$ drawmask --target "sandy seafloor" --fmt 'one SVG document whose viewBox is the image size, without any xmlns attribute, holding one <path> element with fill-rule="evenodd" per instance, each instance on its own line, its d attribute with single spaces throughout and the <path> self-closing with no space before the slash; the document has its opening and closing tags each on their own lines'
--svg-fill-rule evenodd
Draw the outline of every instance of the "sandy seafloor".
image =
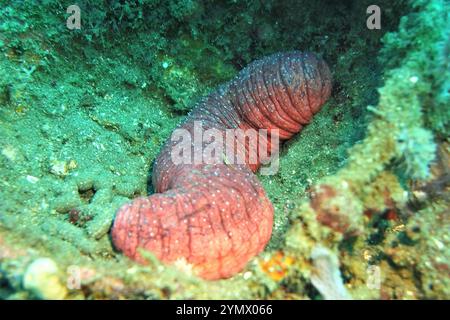
<svg viewBox="0 0 450 320">
<path fill-rule="evenodd" d="M 366 25 L 368 1 L 268 1 L 260 2 L 232 1 L 78 1 L 81 11 L 81 30 L 68 30 L 66 6 L 53 0 L 1 3 L 0 16 L 0 298 L 7 299 L 323 299 L 342 298 L 365 299 L 450 299 L 449 170 L 449 4 L 444 0 L 380 1 L 381 29 L 369 30 Z M 213 282 L 194 277 L 185 266 L 164 266 L 152 258 L 147 266 L 138 265 L 113 248 L 109 232 L 116 210 L 132 198 L 152 192 L 150 181 L 151 165 L 162 144 L 199 98 L 237 74 L 247 63 L 274 52 L 295 50 L 316 52 L 326 60 L 333 74 L 333 95 L 308 127 L 282 147 L 279 173 L 260 178 L 275 209 L 274 233 L 265 251 L 249 263 L 245 270 L 232 278 Z"/>
</svg>

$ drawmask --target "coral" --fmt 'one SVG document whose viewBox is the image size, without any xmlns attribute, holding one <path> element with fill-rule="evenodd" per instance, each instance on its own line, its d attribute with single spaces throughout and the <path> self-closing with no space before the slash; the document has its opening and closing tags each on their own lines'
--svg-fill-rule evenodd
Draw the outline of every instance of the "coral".
<svg viewBox="0 0 450 320">
<path fill-rule="evenodd" d="M 423 180 L 429 177 L 429 167 L 435 157 L 436 150 L 436 146 L 433 140 L 433 136 L 431 132 L 422 128 L 413 128 L 408 130 L 404 129 L 398 134 L 398 152 L 403 155 L 402 161 L 406 167 L 406 174 L 414 179 L 419 179 Z"/>
<path fill-rule="evenodd" d="M 332 189 L 320 204 L 315 204 L 316 211 L 320 211 L 329 202 L 338 195 L 342 195 L 347 201 L 343 201 L 334 210 L 345 212 L 350 203 L 360 210 L 353 210 L 352 215 L 362 215 L 364 206 L 364 199 L 360 199 L 363 194 L 371 194 L 370 188 L 377 188 L 380 175 L 384 175 L 392 169 L 391 163 L 396 160 L 404 164 L 406 175 L 413 179 L 426 179 L 429 175 L 429 168 L 435 158 L 436 147 L 433 141 L 432 133 L 424 127 L 422 96 L 438 94 L 438 91 L 431 90 L 428 84 L 421 83 L 428 73 L 428 69 L 421 69 L 421 64 L 416 63 L 417 58 L 415 52 L 422 54 L 422 43 L 417 48 L 411 47 L 407 55 L 402 62 L 402 65 L 389 71 L 384 86 L 379 90 L 380 98 L 377 108 L 369 107 L 375 114 L 375 119 L 369 124 L 366 138 L 350 150 L 348 162 L 336 175 L 324 179 L 318 186 L 318 190 Z M 432 15 L 437 13 L 436 4 L 424 5 Z M 434 59 L 427 58 L 428 61 L 435 61 L 436 65 L 432 68 L 437 71 L 441 61 L 437 55 Z M 388 198 L 394 198 L 395 194 L 390 194 L 389 190 L 399 188 L 386 186 L 385 189 L 388 193 Z M 405 199 L 396 205 L 401 207 L 405 203 Z M 344 194 L 342 186 L 347 186 Z M 364 189 L 364 193 L 359 192 Z M 405 24 L 405 20 L 401 23 Z"/>
<path fill-rule="evenodd" d="M 366 227 L 372 212 L 382 213 L 387 211 L 387 217 L 396 210 L 407 212 L 407 201 L 411 195 L 403 183 L 405 176 L 410 179 L 436 179 L 437 175 L 431 176 L 430 166 L 435 162 L 436 145 L 431 131 L 425 125 L 430 114 L 424 103 L 426 97 L 434 96 L 433 103 L 439 100 L 442 80 L 441 65 L 446 60 L 436 48 L 436 37 L 425 49 L 422 42 L 417 37 L 413 43 L 418 43 L 417 47 L 409 47 L 399 67 L 389 70 L 384 86 L 379 90 L 380 96 L 378 106 L 368 108 L 376 115 L 368 127 L 366 138 L 351 149 L 347 163 L 334 175 L 325 178 L 318 182 L 311 192 L 311 202 L 302 204 L 294 218 L 296 219 L 287 236 L 288 249 L 294 250 L 296 256 L 301 252 L 307 255 L 314 241 L 326 243 L 330 248 L 336 248 L 337 243 L 344 243 L 340 233 L 347 239 L 362 237 L 369 232 Z M 379 292 L 378 297 L 417 298 L 421 296 L 409 279 L 416 277 L 408 271 L 400 277 L 383 262 L 381 272 L 387 272 L 390 276 L 382 285 L 386 291 Z M 415 3 L 428 13 L 421 15 L 419 19 L 426 19 L 427 32 L 422 31 L 421 38 L 432 32 L 441 41 L 446 41 L 443 32 L 441 9 L 443 5 L 437 2 Z M 405 288 L 402 294 L 394 291 L 386 292 L 391 282 L 404 281 Z M 360 297 L 374 296 L 370 291 L 356 290 Z M 426 15 L 437 15 L 436 30 L 430 25 L 432 20 Z M 427 49 L 433 58 L 419 58 Z M 393 228 L 395 234 L 402 230 L 402 225 Z M 397 167 L 403 168 L 400 178 L 396 173 Z M 420 255 L 423 262 L 431 258 L 427 255 Z M 430 83 L 420 83 L 423 78 L 432 79 Z M 320 228 L 319 223 L 332 229 L 327 231 Z M 436 65 L 423 67 L 425 61 Z M 359 277 L 353 274 L 351 278 L 356 282 Z M 402 19 L 401 31 L 407 19 Z M 375 238 L 368 236 L 368 242 Z M 422 273 L 425 278 L 429 271 Z M 441 296 L 448 296 L 442 291 Z M 396 58 L 400 52 L 395 51 Z M 430 221 L 425 225 L 433 225 Z M 419 25 L 419 30 L 425 26 Z M 434 70 L 431 76 L 429 70 Z M 394 219 L 399 219 L 394 213 Z M 353 263 L 349 268 L 354 269 Z M 444 115 L 441 120 L 446 121 Z"/>
<path fill-rule="evenodd" d="M 402 17 L 399 30 L 394 33 L 389 33 L 383 38 L 384 46 L 381 52 L 381 61 L 390 69 L 401 67 L 411 72 L 409 80 L 415 84 L 415 94 L 421 106 L 423 121 L 426 126 L 444 137 L 449 129 L 450 111 L 448 107 L 449 101 L 449 50 L 450 46 L 449 19 L 449 4 L 444 1 L 426 1 L 420 0 L 411 2 L 411 6 L 415 9 L 415 13 Z"/>
</svg>

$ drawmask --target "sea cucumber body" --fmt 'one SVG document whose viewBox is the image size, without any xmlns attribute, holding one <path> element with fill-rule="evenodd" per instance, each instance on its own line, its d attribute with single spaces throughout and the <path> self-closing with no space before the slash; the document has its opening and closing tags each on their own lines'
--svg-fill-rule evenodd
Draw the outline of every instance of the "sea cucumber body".
<svg viewBox="0 0 450 320">
<path fill-rule="evenodd" d="M 226 162 L 209 164 L 203 163 L 175 164 L 170 156 L 178 141 L 168 140 L 154 163 L 152 178 L 156 193 L 148 197 L 140 197 L 119 209 L 112 230 L 112 238 L 115 246 L 126 255 L 139 262 L 145 262 L 137 248 L 148 250 L 165 263 L 183 262 L 191 266 L 195 274 L 210 280 L 230 277 L 243 269 L 249 260 L 263 250 L 271 236 L 273 219 L 273 208 L 261 185 L 253 173 L 272 156 L 270 152 L 263 154 L 257 152 L 257 161 L 250 161 L 248 154 L 255 146 L 248 143 L 235 146 L 235 157 L 242 152 L 246 163 L 232 164 Z M 215 129 L 223 135 L 226 142 L 226 129 L 267 129 L 268 139 L 261 138 L 258 142 L 270 145 L 271 135 L 277 134 L 281 141 L 289 139 L 306 125 L 331 94 L 331 74 L 325 62 L 310 53 L 290 52 L 275 54 L 254 62 L 240 72 L 237 77 L 219 88 L 197 104 L 179 128 L 194 134 L 195 123 L 201 122 L 202 130 Z M 199 151 L 192 144 L 192 155 Z M 207 142 L 202 142 L 202 150 L 207 146 Z M 277 152 L 268 146 L 267 151 Z"/>
</svg>

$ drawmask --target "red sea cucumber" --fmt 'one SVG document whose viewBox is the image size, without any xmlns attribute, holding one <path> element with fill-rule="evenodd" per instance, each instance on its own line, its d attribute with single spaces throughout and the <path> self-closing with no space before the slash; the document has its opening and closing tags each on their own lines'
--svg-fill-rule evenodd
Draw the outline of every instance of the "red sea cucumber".
<svg viewBox="0 0 450 320">
<path fill-rule="evenodd" d="M 168 140 L 154 163 L 152 178 L 156 193 L 147 197 L 140 197 L 118 210 L 112 230 L 112 237 L 115 247 L 134 260 L 146 263 L 137 248 L 148 250 L 164 263 L 173 263 L 180 259 L 191 266 L 195 274 L 210 280 L 230 277 L 243 269 L 248 261 L 263 250 L 271 237 L 273 218 L 273 208 L 262 187 L 254 173 L 270 155 L 257 152 L 257 161 L 251 163 L 246 153 L 244 164 L 214 163 L 175 164 L 170 156 L 176 142 Z M 290 138 L 301 130 L 329 97 L 331 90 L 331 74 L 325 62 L 312 53 L 289 52 L 274 54 L 252 63 L 244 69 L 233 79 L 199 102 L 179 127 L 193 134 L 195 121 L 200 121 L 204 130 L 215 128 L 225 135 L 226 129 L 267 129 L 269 137 L 276 133 L 282 141 Z M 236 154 L 244 150 L 248 152 L 255 146 L 245 143 L 244 148 L 236 149 Z M 262 143 L 270 144 L 269 138 Z"/>
</svg>

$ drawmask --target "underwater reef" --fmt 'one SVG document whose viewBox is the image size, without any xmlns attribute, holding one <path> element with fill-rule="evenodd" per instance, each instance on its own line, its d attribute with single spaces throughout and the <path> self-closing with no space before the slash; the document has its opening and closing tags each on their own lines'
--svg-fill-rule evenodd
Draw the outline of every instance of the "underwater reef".
<svg viewBox="0 0 450 320">
<path fill-rule="evenodd" d="M 378 1 L 381 12 L 381 29 L 366 28 L 368 1 L 198 1 L 194 0 L 78 1 L 81 12 L 81 29 L 67 28 L 67 4 L 49 0 L 16 2 L 0 7 L 0 299 L 450 299 L 449 137 L 450 91 L 449 54 L 450 50 L 449 3 L 443 0 Z M 314 52 L 326 62 L 332 73 L 333 85 L 331 96 L 311 123 L 281 147 L 278 174 L 270 176 L 256 174 L 275 210 L 271 238 L 264 251 L 249 261 L 245 269 L 228 279 L 208 281 L 195 276 L 191 266 L 182 263 L 166 266 L 146 250 L 140 253 L 149 263 L 141 266 L 114 248 L 110 232 L 117 210 L 132 199 L 153 193 L 151 168 L 165 141 L 200 99 L 237 75 L 249 63 L 274 53 L 294 50 Z"/>
</svg>

